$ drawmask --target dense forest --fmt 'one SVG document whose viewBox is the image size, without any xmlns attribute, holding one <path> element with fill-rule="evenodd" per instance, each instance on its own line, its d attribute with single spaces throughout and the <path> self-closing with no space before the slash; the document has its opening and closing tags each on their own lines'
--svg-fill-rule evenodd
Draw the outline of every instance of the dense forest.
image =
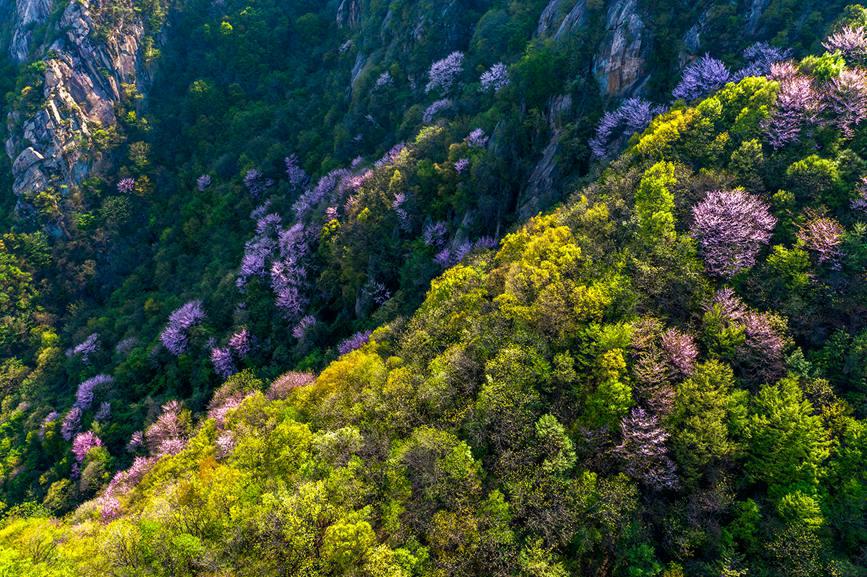
<svg viewBox="0 0 867 577">
<path fill-rule="evenodd" d="M 858 577 L 867 569 L 867 9 L 838 2 L 791 1 L 497 0 L 221 0 L 0 0 L 0 109 L 7 154 L 0 171 L 0 575 L 65 576 L 429 575 Z"/>
</svg>

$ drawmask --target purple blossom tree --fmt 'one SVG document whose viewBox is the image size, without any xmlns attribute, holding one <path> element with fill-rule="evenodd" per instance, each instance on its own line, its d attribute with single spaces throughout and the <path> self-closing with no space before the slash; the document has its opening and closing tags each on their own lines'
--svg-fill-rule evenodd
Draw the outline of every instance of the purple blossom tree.
<svg viewBox="0 0 867 577">
<path fill-rule="evenodd" d="M 308 330 L 316 324 L 316 319 L 311 315 L 306 315 L 299 320 L 299 321 L 292 330 L 293 337 L 299 340 L 303 340 L 307 334 Z"/>
<path fill-rule="evenodd" d="M 282 222 L 280 215 L 273 213 L 269 213 L 256 220 L 256 235 L 265 235 L 274 232 L 278 230 Z"/>
<path fill-rule="evenodd" d="M 681 377 L 687 377 L 693 372 L 698 355 L 698 349 L 692 336 L 675 329 L 669 329 L 661 336 L 661 346 L 667 357 L 668 362 Z"/>
<path fill-rule="evenodd" d="M 492 92 L 496 94 L 501 90 L 509 86 L 510 82 L 510 77 L 507 67 L 501 62 L 495 64 L 480 76 L 481 91 L 486 92 Z"/>
<path fill-rule="evenodd" d="M 278 378 L 270 385 L 266 395 L 269 400 L 281 400 L 287 398 L 290 392 L 295 389 L 301 387 L 311 384 L 315 380 L 315 376 L 311 373 L 293 372 L 288 372 Z"/>
<path fill-rule="evenodd" d="M 801 226 L 797 235 L 799 240 L 815 255 L 819 263 L 828 264 L 835 269 L 840 268 L 841 246 L 845 229 L 838 221 L 827 217 L 814 216 Z"/>
<path fill-rule="evenodd" d="M 711 308 L 717 309 L 722 317 L 730 321 L 741 323 L 748 313 L 748 309 L 732 288 L 728 287 L 724 287 L 717 292 L 711 302 Z"/>
<path fill-rule="evenodd" d="M 770 73 L 773 65 L 777 63 L 788 59 L 791 55 L 791 51 L 787 49 L 782 49 L 771 45 L 766 42 L 757 42 L 744 50 L 743 56 L 747 64 L 733 76 L 733 81 L 737 81 L 746 77 L 755 76 L 765 76 Z"/>
<path fill-rule="evenodd" d="M 140 448 L 144 446 L 144 435 L 143 431 L 135 431 L 131 436 L 127 444 L 127 450 L 130 452 L 135 452 Z"/>
<path fill-rule="evenodd" d="M 119 193 L 123 194 L 127 194 L 132 193 L 135 189 L 136 184 L 136 180 L 132 178 L 124 178 L 117 182 L 117 189 Z"/>
<path fill-rule="evenodd" d="M 86 364 L 88 364 L 90 355 L 95 354 L 99 349 L 99 337 L 98 333 L 93 333 L 84 340 L 67 351 L 67 356 L 80 356 L 82 361 Z"/>
<path fill-rule="evenodd" d="M 708 274 L 728 279 L 741 271 L 751 268 L 755 263 L 762 246 L 768 243 L 777 221 L 771 214 L 767 205 L 757 197 L 740 190 L 714 191 L 707 194 L 704 200 L 693 208 L 693 218 L 692 235 L 698 241 Z"/>
<path fill-rule="evenodd" d="M 852 200 L 850 206 L 854 210 L 867 213 L 867 177 L 863 177 L 857 189 L 858 197 Z"/>
<path fill-rule="evenodd" d="M 864 27 L 850 26 L 846 26 L 833 34 L 827 38 L 823 45 L 829 52 L 839 51 L 845 57 L 848 62 L 858 64 L 863 63 L 867 57 L 867 31 Z"/>
<path fill-rule="evenodd" d="M 252 348 L 252 338 L 250 333 L 246 328 L 242 328 L 231 336 L 228 342 L 229 347 L 238 358 L 244 358 L 249 354 Z"/>
<path fill-rule="evenodd" d="M 49 414 L 44 417 L 42 421 L 40 426 L 39 435 L 40 439 L 44 438 L 46 427 L 47 429 L 48 425 L 56 421 L 59 417 L 59 412 L 52 410 Z"/>
<path fill-rule="evenodd" d="M 300 162 L 297 155 L 293 153 L 285 158 L 284 161 L 287 177 L 293 189 L 298 190 L 304 189 L 308 184 L 310 179 L 308 175 L 300 165 Z"/>
<path fill-rule="evenodd" d="M 382 88 L 393 85 L 393 80 L 392 76 L 389 71 L 385 71 L 379 75 L 375 83 L 376 88 Z"/>
<path fill-rule="evenodd" d="M 484 148 L 487 146 L 489 139 L 484 130 L 477 128 L 472 130 L 465 139 L 465 141 L 470 148 Z"/>
<path fill-rule="evenodd" d="M 87 431 L 76 435 L 73 441 L 72 450 L 76 460 L 79 464 L 83 462 L 88 452 L 95 447 L 103 446 L 102 442 L 96 434 L 91 431 Z"/>
<path fill-rule="evenodd" d="M 193 327 L 203 321 L 205 317 L 205 313 L 202 304 L 201 300 L 194 300 L 188 302 L 176 310 L 170 315 L 168 323 L 160 337 L 163 344 L 170 353 L 177 356 L 183 353 L 186 349 L 188 345 L 188 331 Z"/>
<path fill-rule="evenodd" d="M 439 114 L 451 108 L 453 103 L 450 99 L 441 99 L 432 103 L 423 113 L 423 122 L 427 124 L 431 123 Z"/>
<path fill-rule="evenodd" d="M 650 123 L 655 115 L 663 111 L 662 107 L 656 107 L 641 98 L 631 98 L 622 102 L 617 109 L 605 113 L 597 126 L 595 135 L 589 142 L 591 150 L 596 157 L 602 158 L 607 156 L 611 151 L 612 145 L 618 140 L 627 138 L 633 134 L 644 130 Z"/>
<path fill-rule="evenodd" d="M 375 162 L 374 167 L 378 169 L 395 163 L 398 159 L 400 155 L 406 147 L 405 143 L 398 143 L 391 148 L 384 156 Z"/>
<path fill-rule="evenodd" d="M 473 244 L 473 250 L 489 250 L 497 248 L 498 242 L 496 238 L 489 236 L 484 236 L 477 239 Z"/>
<path fill-rule="evenodd" d="M 444 59 L 437 61 L 432 64 L 428 73 L 429 81 L 426 86 L 425 91 L 429 93 L 435 90 L 439 90 L 446 93 L 451 89 L 454 83 L 463 70 L 464 56 L 463 52 L 455 51 L 450 54 Z"/>
<path fill-rule="evenodd" d="M 238 276 L 236 280 L 236 287 L 243 288 L 248 283 L 250 279 L 257 276 L 262 277 L 266 275 L 267 267 L 268 262 L 277 247 L 277 243 L 273 239 L 266 236 L 258 236 L 247 242 L 245 246 L 245 253 L 242 259 Z"/>
<path fill-rule="evenodd" d="M 212 180 L 211 176 L 207 174 L 202 174 L 197 178 L 196 183 L 197 188 L 199 192 L 203 192 L 211 186 Z"/>
<path fill-rule="evenodd" d="M 132 349 L 138 342 L 138 339 L 134 337 L 127 337 L 118 342 L 115 348 L 115 352 L 122 355 L 129 353 Z"/>
<path fill-rule="evenodd" d="M 94 418 L 96 421 L 104 423 L 109 421 L 111 418 L 111 406 L 110 402 L 105 401 L 100 403 L 99 407 L 95 414 Z"/>
<path fill-rule="evenodd" d="M 169 454 L 175 454 L 184 448 L 186 439 L 187 427 L 181 417 L 182 406 L 179 401 L 173 400 L 163 405 L 161 414 L 144 432 L 145 439 L 152 454 L 158 456 Z"/>
<path fill-rule="evenodd" d="M 790 143 L 797 141 L 803 128 L 816 123 L 823 107 L 822 101 L 813 86 L 812 80 L 805 76 L 794 73 L 783 65 L 773 65 L 772 74 L 779 75 L 780 87 L 775 105 L 766 127 L 766 138 L 773 148 L 778 149 Z"/>
<path fill-rule="evenodd" d="M 244 176 L 244 184 L 250 194 L 254 199 L 262 196 L 273 183 L 272 179 L 267 179 L 261 172 L 256 169 L 249 169 Z"/>
<path fill-rule="evenodd" d="M 837 76 L 831 80 L 829 90 L 824 93 L 827 101 L 827 109 L 831 113 L 833 125 L 838 128 L 845 137 L 850 138 L 854 135 L 854 128 L 867 118 L 867 75 L 863 69 L 845 69 Z"/>
<path fill-rule="evenodd" d="M 104 495 L 98 499 L 98 503 L 100 512 L 100 518 L 103 523 L 109 523 L 119 517 L 122 512 L 120 504 L 117 498 L 109 495 Z"/>
<path fill-rule="evenodd" d="M 229 455 L 235 447 L 235 439 L 233 433 L 230 431 L 224 431 L 216 438 L 217 458 L 222 459 Z"/>
<path fill-rule="evenodd" d="M 430 247 L 440 247 L 444 242 L 448 231 L 445 222 L 434 222 L 426 225 L 423 231 L 423 240 L 425 244 Z"/>
<path fill-rule="evenodd" d="M 214 368 L 217 374 L 224 379 L 229 377 L 237 372 L 232 356 L 231 351 L 227 348 L 214 347 L 211 351 L 210 357 Z"/>
<path fill-rule="evenodd" d="M 615 449 L 624 462 L 624 470 L 628 475 L 651 489 L 658 491 L 676 489 L 679 485 L 675 465 L 669 456 L 666 444 L 669 435 L 661 426 L 657 417 L 638 407 L 633 409 L 621 422 L 622 443 Z"/>
<path fill-rule="evenodd" d="M 690 101 L 706 96 L 723 87 L 731 78 L 730 72 L 722 62 L 706 54 L 685 68 L 681 81 L 673 91 L 674 98 Z"/>
<path fill-rule="evenodd" d="M 456 173 L 460 174 L 464 172 L 470 165 L 470 160 L 467 158 L 462 158 L 454 163 L 454 168 Z"/>
<path fill-rule="evenodd" d="M 392 207 L 396 213 L 401 228 L 407 230 L 411 228 L 410 215 L 404 207 L 406 200 L 406 193 L 401 192 L 396 194 L 392 203 Z"/>
<path fill-rule="evenodd" d="M 76 401 L 74 405 L 84 411 L 88 410 L 91 406 L 93 402 L 96 389 L 102 386 L 112 384 L 114 380 L 110 375 L 99 374 L 80 383 L 77 389 L 76 396 Z"/>
<path fill-rule="evenodd" d="M 338 351 L 340 355 L 345 355 L 360 348 L 368 342 L 373 331 L 360 331 L 338 344 Z"/>
</svg>

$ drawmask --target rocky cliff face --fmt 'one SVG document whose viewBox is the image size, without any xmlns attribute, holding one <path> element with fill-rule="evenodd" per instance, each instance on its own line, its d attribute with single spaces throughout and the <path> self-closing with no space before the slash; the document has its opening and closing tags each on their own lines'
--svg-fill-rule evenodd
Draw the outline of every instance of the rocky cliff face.
<svg viewBox="0 0 867 577">
<path fill-rule="evenodd" d="M 19 197 L 19 210 L 27 209 L 30 198 L 49 187 L 59 190 L 77 184 L 99 165 L 101 158 L 99 151 L 95 150 L 93 137 L 96 130 L 110 128 L 116 124 L 115 105 L 123 98 L 123 84 L 142 86 L 147 83 L 148 76 L 144 67 L 141 47 L 144 29 L 140 16 L 131 9 L 113 11 L 111 19 L 101 19 L 103 4 L 111 0 L 78 0 L 66 6 L 56 30 L 49 32 L 50 41 L 38 48 L 12 43 L 10 49 L 15 56 L 25 56 L 34 50 L 45 54 L 42 102 L 35 113 L 26 114 L 14 110 L 8 117 L 9 137 L 6 143 L 6 152 L 13 161 L 13 192 Z M 34 7 L 27 14 L 37 14 L 40 0 L 18 0 L 18 7 L 28 3 Z M 27 26 L 21 21 L 14 27 L 26 37 Z M 124 2 L 113 1 L 113 8 L 123 7 Z"/>
<path fill-rule="evenodd" d="M 33 47 L 33 32 L 35 28 L 43 24 L 49 15 L 51 6 L 51 0 L 8 0 L 14 4 L 11 11 L 11 15 L 13 23 L 9 45 L 9 53 L 16 62 L 23 62 L 27 60 Z"/>
</svg>

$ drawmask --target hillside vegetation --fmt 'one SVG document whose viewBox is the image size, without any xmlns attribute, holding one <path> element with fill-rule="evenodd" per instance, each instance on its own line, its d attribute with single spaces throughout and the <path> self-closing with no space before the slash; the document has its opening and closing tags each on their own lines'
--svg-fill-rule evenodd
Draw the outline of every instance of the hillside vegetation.
<svg viewBox="0 0 867 577">
<path fill-rule="evenodd" d="M 500 158 L 491 145 L 453 138 L 454 126 L 431 123 L 369 170 L 337 175 L 330 188 L 312 188 L 295 201 L 296 225 L 284 228 L 263 209 L 252 244 L 267 246 L 279 269 L 258 289 L 255 269 L 248 291 L 264 290 L 267 298 L 248 300 L 249 332 L 260 335 L 255 301 L 289 310 L 307 257 L 321 259 L 317 287 L 350 287 L 361 269 L 390 271 L 386 289 L 413 280 L 435 255 L 446 268 L 431 284 L 417 310 L 370 314 L 382 326 L 347 339 L 318 375 L 290 371 L 271 381 L 244 355 L 255 346 L 237 332 L 211 360 L 228 375 L 197 419 L 178 400 L 164 403 L 130 444 L 134 463 L 112 477 L 113 456 L 99 435 L 113 435 L 99 423 L 73 437 L 73 478 L 53 482 L 43 505 L 60 512 L 74 490 L 98 496 L 58 519 L 34 503 L 9 510 L 0 529 L 0 565 L 8 575 L 384 575 L 853 576 L 865 574 L 867 450 L 864 417 L 867 365 L 867 134 L 861 124 L 867 117 L 867 14 L 854 8 L 826 42 L 826 52 L 721 79 L 718 61 L 697 60 L 674 92 L 683 96 L 664 112 L 630 100 L 599 125 L 597 144 L 638 115 L 655 116 L 593 182 L 577 189 L 559 208 L 536 216 L 497 242 L 468 237 L 461 249 L 416 237 L 437 221 L 410 223 L 415 240 L 381 233 L 401 230 L 400 220 L 484 196 L 475 186 Z M 122 376 L 159 355 L 188 350 L 222 290 L 235 290 L 238 277 L 214 278 L 212 297 L 178 308 L 162 334 L 163 351 L 134 353 L 75 400 L 83 416 L 95 410 L 93 391 L 145 380 Z M 29 437 L 47 455 L 68 451 L 68 412 Z M 181 354 L 177 368 L 158 368 L 168 387 L 190 387 L 196 361 Z M 358 178 L 346 203 L 330 212 L 330 196 L 343 178 Z M 291 166 L 286 180 L 268 186 L 265 175 L 248 175 L 247 187 L 293 186 Z M 464 187 L 455 164 L 464 158 L 475 178 Z"/>
</svg>

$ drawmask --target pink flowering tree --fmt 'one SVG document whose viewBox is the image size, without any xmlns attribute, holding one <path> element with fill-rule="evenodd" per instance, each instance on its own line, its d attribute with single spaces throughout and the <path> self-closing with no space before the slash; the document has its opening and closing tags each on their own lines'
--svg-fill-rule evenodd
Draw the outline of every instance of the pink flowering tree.
<svg viewBox="0 0 867 577">
<path fill-rule="evenodd" d="M 679 485 L 679 481 L 674 463 L 670 457 L 666 443 L 669 437 L 668 433 L 662 428 L 657 417 L 641 408 L 634 408 L 620 423 L 622 442 L 616 449 L 624 464 L 624 470 L 628 475 L 651 489 L 659 491 L 676 489 Z"/>
<path fill-rule="evenodd" d="M 693 208 L 692 236 L 698 241 L 707 272 L 718 277 L 729 278 L 742 271 L 751 268 L 756 262 L 760 249 L 769 241 L 777 220 L 770 212 L 768 206 L 757 197 L 740 190 L 709 192 L 703 201 Z"/>
<path fill-rule="evenodd" d="M 829 90 L 825 91 L 827 109 L 832 118 L 832 123 L 847 138 L 854 136 L 855 127 L 862 123 L 867 117 L 867 75 L 863 69 L 846 69 L 831 80 Z"/>
<path fill-rule="evenodd" d="M 867 60 L 867 30 L 859 26 L 845 26 L 827 38 L 823 45 L 829 52 L 839 51 L 845 58 L 850 63 L 860 64 Z"/>
<path fill-rule="evenodd" d="M 822 264 L 827 264 L 834 268 L 839 268 L 841 253 L 840 249 L 843 241 L 844 227 L 836 220 L 826 217 L 814 216 L 801 226 L 798 232 L 798 239 L 815 255 L 818 262 Z"/>
<path fill-rule="evenodd" d="M 773 148 L 778 149 L 788 144 L 798 141 L 803 129 L 817 124 L 824 105 L 810 78 L 799 74 L 791 66 L 783 64 L 773 66 L 771 76 L 779 81 L 780 87 L 775 104 L 770 117 L 766 125 L 766 138 Z"/>
<path fill-rule="evenodd" d="M 83 462 L 88 452 L 96 447 L 103 446 L 101 439 L 96 434 L 91 431 L 87 431 L 76 435 L 73 441 L 72 450 L 76 460 L 79 464 Z"/>
</svg>

